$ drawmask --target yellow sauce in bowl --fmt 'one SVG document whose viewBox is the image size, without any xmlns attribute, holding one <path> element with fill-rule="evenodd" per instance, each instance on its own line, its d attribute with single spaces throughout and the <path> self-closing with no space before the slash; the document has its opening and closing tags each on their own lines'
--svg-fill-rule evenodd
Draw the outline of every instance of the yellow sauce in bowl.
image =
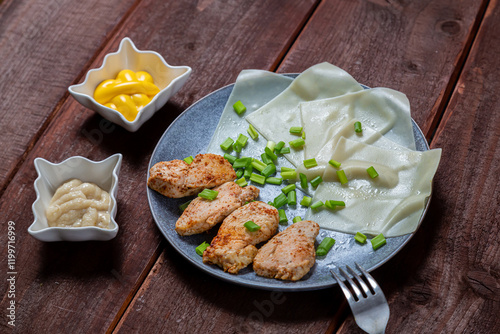
<svg viewBox="0 0 500 334">
<path fill-rule="evenodd" d="M 139 111 L 147 105 L 160 90 L 154 83 L 152 76 L 148 73 L 144 71 L 136 72 L 126 69 L 119 72 L 115 79 L 105 80 L 98 85 L 94 92 L 94 99 L 99 103 L 105 106 L 118 111 L 129 121 L 135 120 Z"/>
</svg>

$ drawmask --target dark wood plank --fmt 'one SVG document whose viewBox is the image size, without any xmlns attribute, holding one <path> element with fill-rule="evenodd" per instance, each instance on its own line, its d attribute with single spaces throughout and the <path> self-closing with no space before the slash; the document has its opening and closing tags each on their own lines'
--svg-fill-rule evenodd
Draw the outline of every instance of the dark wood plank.
<svg viewBox="0 0 500 334">
<path fill-rule="evenodd" d="M 500 333 L 500 245 L 498 241 L 500 216 L 500 111 L 499 89 L 500 63 L 498 55 L 500 51 L 500 4 L 495 1 L 490 3 L 470 54 L 431 146 L 443 148 L 442 161 L 434 182 L 434 192 L 430 209 L 421 228 L 405 250 L 378 271 L 378 277 L 390 299 L 391 317 L 387 332 L 401 333 Z M 350 317 L 339 333 L 362 333 Z"/>
<path fill-rule="evenodd" d="M 304 292 L 284 292 L 255 290 L 223 282 L 210 276 L 189 264 L 169 245 L 164 252 L 136 296 L 116 329 L 117 333 L 139 332 L 144 333 L 199 333 L 203 332 L 210 333 L 323 333 L 327 331 L 330 321 L 337 315 L 343 298 L 340 291 L 333 290 Z M 146 317 L 148 321 L 142 321 Z"/>
<path fill-rule="evenodd" d="M 464 51 L 469 47 L 476 28 L 476 18 L 482 14 L 487 1 L 479 0 L 463 2 L 450 0 L 432 1 L 393 1 L 373 0 L 340 2 L 332 0 L 322 2 L 279 68 L 279 72 L 299 72 L 316 63 L 327 61 L 344 69 L 360 82 L 371 87 L 388 87 L 401 91 L 407 95 L 412 107 L 412 116 L 429 139 L 433 132 L 435 124 L 442 113 L 442 106 L 448 99 L 465 55 Z"/>
<path fill-rule="evenodd" d="M 16 316 L 15 333 L 46 332 L 96 333 L 112 329 L 159 255 L 163 238 L 153 222 L 146 199 L 145 179 L 150 155 L 160 136 L 177 115 L 190 104 L 213 90 L 233 81 L 241 70 L 247 68 L 274 69 L 279 58 L 294 39 L 297 30 L 315 5 L 314 1 L 295 1 L 287 3 L 288 11 L 271 1 L 239 2 L 211 1 L 187 2 L 141 1 L 92 64 L 91 68 L 99 66 L 105 54 L 116 49 L 121 39 L 126 36 L 131 37 L 140 49 L 153 49 L 164 55 L 169 63 L 192 65 L 194 72 L 188 83 L 169 103 L 136 133 L 130 133 L 118 127 L 107 129 L 102 127 L 102 118 L 81 106 L 71 98 L 65 99 L 40 139 L 29 153 L 1 199 L 0 216 L 3 222 L 14 221 L 16 228 Z M 73 155 L 82 155 L 94 160 L 100 160 L 116 152 L 125 154 L 120 177 L 117 221 L 121 229 L 117 238 L 109 242 L 62 243 L 48 244 L 39 242 L 28 235 L 26 230 L 32 221 L 31 205 L 35 198 L 33 182 L 37 176 L 32 164 L 35 157 L 42 157 L 54 162 L 61 161 Z M 161 305 L 182 299 L 186 285 L 181 281 L 160 281 L 169 294 L 156 296 L 148 305 L 148 318 L 164 318 Z M 185 275 L 186 262 L 174 256 L 177 267 L 159 266 L 171 276 L 170 270 L 179 270 Z M 201 296 L 209 301 L 220 282 L 213 281 L 203 288 L 209 296 Z M 233 300 L 231 294 L 222 294 L 219 302 L 230 311 Z M 172 310 L 170 326 L 176 323 L 182 309 Z M 0 266 L 6 267 L 7 251 L 4 247 L 1 252 Z M 207 311 L 207 317 L 218 313 L 218 307 L 212 305 Z M 0 319 L 0 329 L 10 330 L 5 317 Z M 5 310 L 10 299 L 4 294 L 0 307 Z M 228 311 L 222 318 L 227 324 L 233 318 Z M 7 224 L 1 224 L 0 233 L 7 236 Z M 142 324 L 146 322 L 142 312 L 135 314 Z M 197 301 L 188 302 L 189 309 L 196 310 Z M 267 32 L 273 32 L 272 38 L 262 38 Z M 129 322 L 136 322 L 136 318 L 130 318 Z"/>
<path fill-rule="evenodd" d="M 0 7 L 0 93 L 2 104 L 0 111 L 0 142 L 9 144 L 0 146 L 0 194 L 4 191 L 26 150 L 32 146 L 44 124 L 58 104 L 67 94 L 67 87 L 81 78 L 82 70 L 91 61 L 93 56 L 123 17 L 134 2 L 133 0 L 122 1 L 114 0 L 105 2 L 64 0 L 56 1 L 31 0 L 19 1 L 1 1 Z"/>
</svg>

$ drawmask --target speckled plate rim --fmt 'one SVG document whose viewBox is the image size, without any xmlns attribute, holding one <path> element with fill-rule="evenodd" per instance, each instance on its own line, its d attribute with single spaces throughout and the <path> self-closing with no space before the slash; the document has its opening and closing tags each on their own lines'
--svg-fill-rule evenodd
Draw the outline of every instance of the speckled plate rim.
<svg viewBox="0 0 500 334">
<path fill-rule="evenodd" d="M 191 263 L 203 271 L 224 281 L 247 287 L 265 290 L 280 291 L 307 291 L 325 289 L 335 286 L 338 282 L 330 276 L 326 281 L 307 283 L 314 274 L 314 269 L 319 266 L 317 261 L 311 272 L 298 282 L 290 282 L 256 276 L 260 281 L 256 281 L 241 276 L 241 272 L 237 276 L 225 272 L 218 267 L 205 264 L 201 261 L 201 257 L 195 253 L 195 247 L 201 242 L 179 244 L 175 238 L 179 237 L 174 230 L 175 221 L 165 221 L 160 212 L 155 209 L 155 202 L 162 201 L 166 203 L 175 201 L 173 207 L 177 208 L 178 204 L 186 202 L 187 198 L 176 200 L 166 198 L 152 190 L 146 184 L 148 201 L 152 215 L 158 228 L 173 248 Z M 165 140 L 178 125 L 184 117 L 198 112 L 197 108 L 203 103 L 220 95 L 226 93 L 226 102 L 235 83 L 233 83 L 215 90 L 194 103 L 178 116 L 169 126 L 159 140 L 151 156 L 146 175 L 146 181 L 149 175 L 149 170 L 158 160 L 158 153 L 164 144 Z M 423 211 L 416 231 L 412 233 L 398 237 L 388 239 L 397 239 L 399 243 L 373 264 L 368 266 L 364 265 L 365 269 L 370 272 L 378 268 L 394 256 L 408 243 L 420 226 L 428 210 L 431 197 L 429 195 Z M 417 144 L 417 150 L 422 151 L 429 150 L 429 146 L 422 131 L 412 118 L 413 133 Z M 218 115 L 206 144 L 205 149 L 218 122 L 220 115 Z M 297 77 L 296 73 L 282 74 L 289 77 Z M 183 159 L 182 155 L 166 159 Z M 245 270 L 247 274 L 254 271 L 246 267 Z M 190 250 L 189 254 L 185 249 L 187 244 Z M 225 107 L 225 102 L 221 108 L 220 114 Z M 174 215 L 179 216 L 178 210 Z M 365 89 L 370 88 L 362 84 Z M 199 154 L 204 151 L 199 149 Z M 191 155 L 186 152 L 186 156 Z M 211 114 L 216 113 L 212 110 Z"/>
</svg>

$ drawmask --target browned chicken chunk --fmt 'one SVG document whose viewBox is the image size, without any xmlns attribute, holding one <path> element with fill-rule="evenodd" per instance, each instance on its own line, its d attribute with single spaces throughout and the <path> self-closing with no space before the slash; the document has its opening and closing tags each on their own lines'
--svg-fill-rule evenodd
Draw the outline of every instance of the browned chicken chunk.
<svg viewBox="0 0 500 334">
<path fill-rule="evenodd" d="M 229 215 L 223 222 L 216 237 L 212 240 L 211 245 L 207 248 L 203 254 L 203 262 L 220 266 L 226 271 L 233 274 L 237 274 L 242 269 L 251 263 L 257 253 L 257 249 L 255 245 L 271 238 L 277 232 L 279 220 L 278 210 L 274 207 L 263 202 L 255 201 L 241 207 Z M 250 232 L 244 225 L 247 221 L 251 221 L 260 226 L 260 229 L 254 232 Z"/>
<path fill-rule="evenodd" d="M 184 211 L 177 221 L 175 230 L 181 235 L 189 235 L 201 233 L 207 231 L 214 226 L 219 223 L 232 212 L 240 207 L 246 202 L 252 201 L 258 197 L 259 193 L 259 189 L 250 185 L 243 188 L 231 181 L 212 189 L 219 192 L 217 198 L 212 201 L 204 199 L 200 197 L 195 198 Z"/>
<path fill-rule="evenodd" d="M 207 188 L 211 188 L 236 179 L 236 174 L 231 164 L 225 159 L 221 155 L 209 154 L 198 154 L 190 165 L 182 160 L 177 160 L 158 162 L 150 169 L 149 173 L 148 186 L 152 189 L 170 198 L 178 198 L 196 194 Z"/>
<path fill-rule="evenodd" d="M 315 252 L 314 241 L 319 232 L 319 225 L 312 221 L 302 221 L 296 223 L 279 233 L 263 246 L 259 250 L 253 262 L 253 268 L 256 274 L 261 276 L 286 280 L 296 281 L 300 279 L 309 272 L 315 262 Z"/>
</svg>

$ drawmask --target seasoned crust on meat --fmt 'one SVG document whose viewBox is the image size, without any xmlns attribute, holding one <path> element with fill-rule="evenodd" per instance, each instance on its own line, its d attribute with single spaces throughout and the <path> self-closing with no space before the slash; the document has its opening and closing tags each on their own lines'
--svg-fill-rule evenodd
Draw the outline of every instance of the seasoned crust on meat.
<svg viewBox="0 0 500 334">
<path fill-rule="evenodd" d="M 315 239 L 319 232 L 319 225 L 312 221 L 302 221 L 296 223 L 279 233 L 263 246 L 259 250 L 253 261 L 253 268 L 256 274 L 261 276 L 286 280 L 296 281 L 300 279 L 309 272 L 315 262 L 316 257 L 314 243 Z"/>
<path fill-rule="evenodd" d="M 221 156 L 214 154 L 209 153 L 205 154 L 198 154 L 190 165 L 182 160 L 177 160 L 158 162 L 150 169 L 149 173 L 148 186 L 152 189 L 170 198 L 178 198 L 196 194 L 207 188 L 211 188 L 236 179 L 236 174 L 231 164 Z"/>
<path fill-rule="evenodd" d="M 257 249 L 255 245 L 271 238 L 278 231 L 279 216 L 276 208 L 263 202 L 255 201 L 241 207 L 229 215 L 223 222 L 216 237 L 212 240 L 211 244 L 205 251 L 203 255 L 203 262 L 217 265 L 223 268 L 223 270 L 236 275 L 243 268 L 251 263 L 257 253 Z M 243 224 L 250 220 L 261 227 L 258 231 L 249 232 Z"/>
<path fill-rule="evenodd" d="M 254 186 L 241 187 L 235 183 L 231 181 L 212 189 L 219 192 L 216 199 L 212 201 L 204 199 L 200 197 L 195 198 L 184 211 L 176 223 L 176 232 L 180 235 L 189 235 L 201 233 L 207 231 L 220 222 L 227 216 L 235 210 L 242 206 L 246 202 L 252 201 L 258 197 L 259 193 L 259 189 Z"/>
</svg>

